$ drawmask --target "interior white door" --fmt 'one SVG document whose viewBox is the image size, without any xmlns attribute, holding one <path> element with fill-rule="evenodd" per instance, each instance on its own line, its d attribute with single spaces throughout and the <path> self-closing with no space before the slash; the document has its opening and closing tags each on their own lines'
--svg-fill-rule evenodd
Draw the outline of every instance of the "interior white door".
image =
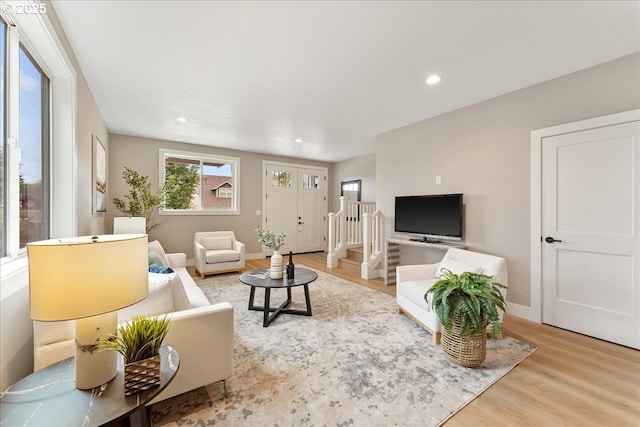
<svg viewBox="0 0 640 427">
<path fill-rule="evenodd" d="M 300 168 L 298 174 L 298 252 L 308 252 L 324 250 L 326 238 L 327 185 L 327 176 L 321 170 Z"/>
<path fill-rule="evenodd" d="M 286 233 L 285 243 L 280 249 L 280 253 L 284 254 L 290 251 L 294 252 L 298 252 L 297 232 L 298 202 L 298 181 L 297 168 L 284 165 L 266 164 L 266 170 L 265 185 L 266 189 L 265 196 L 265 204 L 264 227 L 278 234 Z"/>
<path fill-rule="evenodd" d="M 640 124 L 634 122 L 548 137 L 542 139 L 542 322 L 634 348 L 640 348 L 640 141 Z"/>
</svg>

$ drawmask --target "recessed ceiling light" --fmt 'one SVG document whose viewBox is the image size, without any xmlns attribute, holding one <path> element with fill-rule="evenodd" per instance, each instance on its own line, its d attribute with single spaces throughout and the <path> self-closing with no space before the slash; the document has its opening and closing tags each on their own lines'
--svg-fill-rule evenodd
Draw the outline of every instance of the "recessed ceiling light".
<svg viewBox="0 0 640 427">
<path fill-rule="evenodd" d="M 304 141 L 300 138 L 296 138 L 295 141 L 296 143 L 300 143 Z"/>
<path fill-rule="evenodd" d="M 186 118 L 182 117 L 177 117 L 176 120 L 180 122 L 186 122 L 187 120 Z"/>
<path fill-rule="evenodd" d="M 426 80 L 426 83 L 429 85 L 434 85 L 440 82 L 441 78 L 439 75 L 433 74 L 434 75 L 430 75 Z"/>
</svg>

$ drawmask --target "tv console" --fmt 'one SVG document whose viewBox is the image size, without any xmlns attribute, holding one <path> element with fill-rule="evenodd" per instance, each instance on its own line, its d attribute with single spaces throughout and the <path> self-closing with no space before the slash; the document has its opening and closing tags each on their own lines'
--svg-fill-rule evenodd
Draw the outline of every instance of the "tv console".
<svg viewBox="0 0 640 427">
<path fill-rule="evenodd" d="M 415 242 L 427 243 L 438 244 L 447 244 L 449 243 L 438 240 L 431 240 L 425 237 L 426 238 L 413 238 L 409 239 L 410 241 Z"/>
<path fill-rule="evenodd" d="M 450 248 L 468 249 L 466 245 L 459 243 L 437 242 L 431 242 L 420 239 L 401 239 L 389 238 L 385 240 L 385 270 L 384 279 L 387 286 L 396 284 L 396 266 L 401 265 L 400 260 L 400 246 L 410 246 L 428 249 L 433 249 L 446 251 Z"/>
</svg>

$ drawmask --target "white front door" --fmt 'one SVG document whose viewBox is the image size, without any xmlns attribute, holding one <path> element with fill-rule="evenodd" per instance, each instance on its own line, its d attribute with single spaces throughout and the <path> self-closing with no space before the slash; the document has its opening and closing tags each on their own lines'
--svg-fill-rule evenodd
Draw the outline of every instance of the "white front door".
<svg viewBox="0 0 640 427">
<path fill-rule="evenodd" d="M 327 175 L 316 169 L 306 169 L 300 168 L 298 172 L 298 252 L 304 252 L 321 251 L 325 249 L 326 231 L 327 193 Z"/>
<path fill-rule="evenodd" d="M 542 138 L 542 322 L 631 347 L 640 349 L 640 126 L 638 121 Z"/>
<path fill-rule="evenodd" d="M 281 255 L 291 251 L 295 253 L 325 250 L 326 240 L 327 191 L 327 175 L 326 168 L 311 168 L 281 163 L 265 163 L 265 181 L 264 226 L 277 233 L 286 233 L 285 243 L 280 250 Z"/>
<path fill-rule="evenodd" d="M 285 243 L 280 249 L 280 253 L 284 254 L 290 251 L 297 252 L 297 209 L 298 185 L 297 168 L 280 165 L 267 164 L 266 169 L 266 175 L 265 179 L 266 193 L 265 191 L 264 227 L 278 234 L 285 233 Z"/>
</svg>

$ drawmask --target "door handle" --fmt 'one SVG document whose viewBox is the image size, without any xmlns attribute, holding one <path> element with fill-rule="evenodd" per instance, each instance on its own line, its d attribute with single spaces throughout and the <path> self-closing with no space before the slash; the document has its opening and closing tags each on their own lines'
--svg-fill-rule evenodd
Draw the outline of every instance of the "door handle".
<svg viewBox="0 0 640 427">
<path fill-rule="evenodd" d="M 554 237 L 549 236 L 545 238 L 545 240 L 547 243 L 562 242 L 562 240 L 558 240 L 553 238 Z"/>
</svg>

